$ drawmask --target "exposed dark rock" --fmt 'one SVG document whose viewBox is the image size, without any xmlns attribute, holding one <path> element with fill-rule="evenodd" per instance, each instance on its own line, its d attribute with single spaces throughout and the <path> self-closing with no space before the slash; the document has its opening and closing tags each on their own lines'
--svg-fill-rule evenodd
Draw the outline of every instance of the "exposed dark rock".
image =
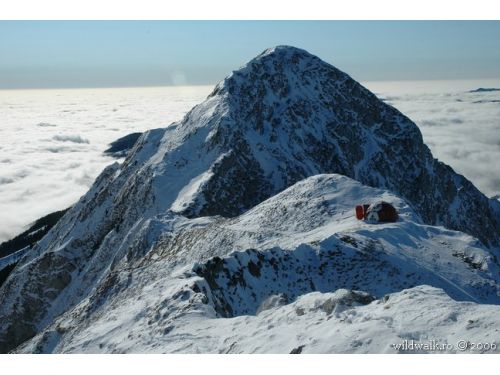
<svg viewBox="0 0 500 375">
<path fill-rule="evenodd" d="M 500 91 L 500 88 L 476 88 L 478 89 L 470 90 L 469 93 L 476 93 L 491 92 Z"/>
<path fill-rule="evenodd" d="M 16 263 L 9 265 L 4 268 L 0 270 L 0 286 L 3 285 L 3 284 L 9 275 L 15 267 L 18 264 Z"/>
<path fill-rule="evenodd" d="M 303 349 L 306 346 L 304 345 L 300 345 L 300 346 L 291 350 L 289 354 L 301 354 Z"/>
<path fill-rule="evenodd" d="M 37 327 L 33 322 L 37 321 L 44 313 L 46 308 L 57 298 L 59 294 L 71 281 L 71 274 L 75 267 L 66 259 L 54 253 L 46 253 L 36 265 L 36 269 L 31 270 L 39 275 L 35 282 L 27 289 L 22 291 L 22 297 L 27 303 L 18 309 L 15 316 L 3 317 L 2 323 L 6 328 L 6 335 L 9 339 L 9 341 L 0 340 L 0 353 L 4 353 L 13 348 L 12 343 L 18 342 L 20 343 L 33 336 L 37 331 Z M 12 283 L 9 278 L 2 288 L 4 293 L 17 286 Z"/>
<path fill-rule="evenodd" d="M 109 144 L 110 147 L 103 152 L 107 155 L 116 158 L 121 158 L 126 157 L 137 141 L 138 139 L 143 133 L 139 132 L 135 132 L 137 133 L 132 133 L 120 138 Z"/>
<path fill-rule="evenodd" d="M 54 212 L 43 217 L 35 221 L 27 230 L 10 240 L 4 242 L 0 244 L 0 258 L 4 257 L 26 247 L 31 247 L 43 237 L 60 219 L 68 210 L 70 208 L 63 210 Z"/>
<path fill-rule="evenodd" d="M 469 256 L 466 254 L 462 252 L 453 252 L 453 254 L 452 255 L 456 257 L 461 259 L 472 268 L 474 269 L 481 270 L 485 266 L 484 261 L 485 260 L 476 260 L 473 256 Z"/>
<path fill-rule="evenodd" d="M 34 246 L 60 219 L 69 209 L 58 211 L 45 216 L 37 220 L 27 230 L 10 240 L 3 242 L 0 246 L 0 259 L 27 247 L 30 248 Z M 0 270 L 0 287 L 1 287 L 17 264 L 17 262 Z"/>
</svg>

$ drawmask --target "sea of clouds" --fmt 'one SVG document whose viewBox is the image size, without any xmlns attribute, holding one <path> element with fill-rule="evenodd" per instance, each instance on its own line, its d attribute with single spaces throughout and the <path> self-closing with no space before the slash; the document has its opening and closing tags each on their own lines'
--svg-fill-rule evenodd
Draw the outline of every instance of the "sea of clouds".
<svg viewBox="0 0 500 375">
<path fill-rule="evenodd" d="M 484 193 L 490 197 L 500 194 L 500 169 L 498 165 L 500 158 L 500 80 L 490 80 L 397 82 L 374 82 L 364 84 L 381 98 L 401 111 L 418 125 L 427 144 L 436 158 L 448 164 L 457 172 L 468 178 Z M 478 90 L 481 87 L 489 90 Z"/>
<path fill-rule="evenodd" d="M 69 207 L 85 193 L 105 166 L 116 160 L 103 155 L 109 143 L 132 132 L 167 126 L 171 123 L 180 119 L 190 109 L 208 95 L 212 87 L 201 86 L 197 87 L 95 89 L 29 90 L 0 90 L 0 242 L 15 236 L 37 219 L 51 212 Z"/>
<path fill-rule="evenodd" d="M 69 207 L 84 194 L 104 167 L 115 160 L 102 154 L 109 143 L 129 133 L 165 126 L 182 118 L 185 113 L 208 95 L 212 86 L 186 87 L 55 90 L 0 90 L 0 242 L 15 236 L 36 219 L 51 212 Z M 364 85 L 412 119 L 421 129 L 424 139 L 436 157 L 452 166 L 455 170 L 468 178 L 489 197 L 500 193 L 500 169 L 495 165 L 500 158 L 500 91 L 468 92 L 481 87 L 500 88 L 500 80 L 473 81 L 368 82 Z"/>
</svg>

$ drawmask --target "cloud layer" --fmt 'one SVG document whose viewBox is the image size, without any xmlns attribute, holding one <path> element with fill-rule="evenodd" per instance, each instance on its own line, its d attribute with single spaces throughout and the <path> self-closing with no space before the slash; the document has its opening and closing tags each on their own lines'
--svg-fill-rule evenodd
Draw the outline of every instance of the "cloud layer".
<svg viewBox="0 0 500 375">
<path fill-rule="evenodd" d="M 500 169 L 497 164 L 500 159 L 500 90 L 476 90 L 481 87 L 494 88 L 500 88 L 500 80 L 482 80 L 480 81 L 435 81 L 380 83 L 367 83 L 366 86 L 371 89 L 388 103 L 394 106 L 415 122 L 419 127 L 423 135 L 424 141 L 429 147 L 436 158 L 450 165 L 456 171 L 471 180 L 482 192 L 491 197 L 500 193 Z"/>
<path fill-rule="evenodd" d="M 110 142 L 130 133 L 168 125 L 182 117 L 190 108 L 204 99 L 212 88 L 200 87 L 58 90 L 0 91 L 0 208 L 0 242 L 16 235 L 32 222 L 45 214 L 68 207 L 84 194 L 104 167 L 114 161 L 102 154 Z M 500 91 L 469 92 L 481 87 L 500 88 L 500 81 L 482 81 L 478 82 L 469 81 L 431 82 L 370 82 L 364 84 L 388 103 L 394 106 L 417 123 L 434 155 L 468 178 L 489 197 L 500 193 L 500 169 L 496 166 L 500 157 Z"/>
<path fill-rule="evenodd" d="M 172 122 L 178 120 L 193 106 L 203 100 L 210 93 L 211 87 L 198 87 L 194 88 L 179 87 L 175 88 L 155 88 L 109 89 L 0 91 L 0 190 L 0 243 L 16 235 L 41 216 L 69 206 L 85 193 L 103 168 L 114 160 L 102 154 L 110 142 L 129 133 L 168 125 Z"/>
</svg>

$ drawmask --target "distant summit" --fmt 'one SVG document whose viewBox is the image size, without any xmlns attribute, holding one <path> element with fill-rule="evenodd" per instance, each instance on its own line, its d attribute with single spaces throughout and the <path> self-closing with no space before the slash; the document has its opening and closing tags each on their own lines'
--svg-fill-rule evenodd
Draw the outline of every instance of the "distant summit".
<svg viewBox="0 0 500 375">
<path fill-rule="evenodd" d="M 493 92 L 500 91 L 500 88 L 478 88 L 474 90 L 470 90 L 469 93 L 478 93 L 489 92 Z"/>
<path fill-rule="evenodd" d="M 133 147 L 138 139 L 141 135 L 143 134 L 139 132 L 135 132 L 122 137 L 116 140 L 109 144 L 110 147 L 104 151 L 104 154 L 116 158 L 121 158 L 126 156 Z"/>
</svg>

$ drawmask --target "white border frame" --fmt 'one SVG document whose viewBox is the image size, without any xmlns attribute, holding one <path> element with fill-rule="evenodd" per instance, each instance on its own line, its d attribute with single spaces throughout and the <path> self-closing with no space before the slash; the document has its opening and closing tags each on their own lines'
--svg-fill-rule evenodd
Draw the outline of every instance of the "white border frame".
<svg viewBox="0 0 500 375">
<path fill-rule="evenodd" d="M 20 19 L 33 20 L 38 19 L 61 20 L 67 19 L 76 20 L 86 19 L 105 20 L 109 19 L 136 20 L 156 19 L 171 20 L 202 20 L 206 19 L 227 20 L 231 19 L 244 20 L 369 20 L 388 20 L 392 19 L 409 20 L 429 19 L 434 20 L 448 19 L 467 20 L 491 20 L 500 19 L 500 3 L 496 0 L 333 0 L 139 0 L 3 0 L 1 6 L 0 19 Z"/>
</svg>

